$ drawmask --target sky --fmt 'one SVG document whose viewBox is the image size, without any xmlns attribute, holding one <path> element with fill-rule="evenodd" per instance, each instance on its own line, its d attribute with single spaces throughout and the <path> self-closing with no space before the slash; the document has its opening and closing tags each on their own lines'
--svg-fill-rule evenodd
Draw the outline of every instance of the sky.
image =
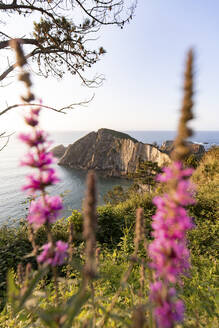
<svg viewBox="0 0 219 328">
<path fill-rule="evenodd" d="M 57 108 L 88 99 L 95 93 L 94 99 L 85 107 L 76 107 L 65 115 L 56 113 L 49 110 L 42 110 L 41 125 L 45 130 L 73 131 L 77 130 L 92 131 L 101 128 L 108 128 L 122 131 L 129 130 L 176 130 L 182 98 L 183 75 L 185 64 L 186 52 L 192 47 L 195 52 L 195 104 L 194 109 L 195 119 L 190 125 L 196 130 L 219 130 L 219 119 L 218 115 L 219 99 L 219 0 L 183 0 L 179 1 L 169 0 L 139 0 L 133 20 L 122 30 L 114 26 L 108 26 L 99 32 L 96 44 L 105 48 L 107 52 L 92 70 L 92 73 L 104 74 L 105 80 L 102 86 L 97 89 L 89 89 L 81 85 L 80 81 L 67 74 L 60 82 L 53 78 L 44 79 L 37 77 L 32 77 L 34 82 L 33 92 L 43 100 L 43 104 Z M 14 109 L 0 117 L 0 131 L 12 132 L 25 129 L 22 117 L 22 109 Z M 5 87 L 0 88 L 0 108 L 5 109 L 6 103 L 10 105 L 19 102 L 21 87 L 16 81 Z M 16 29 L 25 27 L 17 19 L 12 19 L 6 27 L 11 32 Z M 32 22 L 26 17 L 25 29 L 31 28 Z"/>
</svg>

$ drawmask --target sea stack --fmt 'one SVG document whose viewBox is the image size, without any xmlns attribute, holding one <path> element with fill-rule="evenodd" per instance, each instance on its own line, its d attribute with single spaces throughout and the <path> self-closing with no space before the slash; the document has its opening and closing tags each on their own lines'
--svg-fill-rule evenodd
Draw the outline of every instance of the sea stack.
<svg viewBox="0 0 219 328">
<path fill-rule="evenodd" d="M 138 165 L 139 161 L 148 161 L 157 162 L 159 166 L 169 163 L 170 159 L 169 155 L 160 150 L 156 147 L 150 144 L 145 144 L 136 140 L 127 134 L 112 130 L 102 128 L 96 132 L 92 132 L 67 147 L 64 154 L 57 164 L 69 167 L 86 170 L 91 169 L 97 170 L 107 176 L 116 176 L 114 177 L 126 176 L 127 174 L 135 172 Z"/>
</svg>

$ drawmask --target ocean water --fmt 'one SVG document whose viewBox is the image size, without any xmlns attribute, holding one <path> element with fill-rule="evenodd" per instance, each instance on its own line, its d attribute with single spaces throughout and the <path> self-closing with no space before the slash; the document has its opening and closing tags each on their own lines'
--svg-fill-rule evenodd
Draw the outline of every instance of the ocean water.
<svg viewBox="0 0 219 328">
<path fill-rule="evenodd" d="M 17 135 L 12 135 L 9 144 L 0 153 L 0 225 L 5 224 L 10 225 L 14 224 L 27 215 L 27 196 L 20 190 L 25 181 L 25 175 L 32 170 L 19 166 L 19 161 L 25 153 L 26 148 L 22 143 L 17 140 Z M 73 209 L 81 209 L 81 205 L 83 200 L 85 189 L 86 172 L 79 170 L 61 167 L 55 164 L 61 182 L 50 188 L 50 193 L 54 195 L 64 193 L 64 205 L 65 209 L 62 215 L 69 215 Z M 160 146 L 164 141 L 174 139 L 175 135 L 175 131 L 124 131 L 143 143 L 150 143 L 157 142 Z M 129 180 L 116 178 L 109 178 L 98 176 L 98 204 L 103 204 L 103 195 L 114 186 L 120 184 L 126 187 L 130 184 Z M 74 131 L 70 132 L 54 132 L 50 134 L 50 139 L 53 140 L 53 146 L 60 144 L 67 146 L 88 133 L 88 131 Z M 207 149 L 213 145 L 219 145 L 219 131 L 198 131 L 191 139 L 192 141 L 204 144 Z M 2 144 L 0 144 L 1 149 Z"/>
</svg>

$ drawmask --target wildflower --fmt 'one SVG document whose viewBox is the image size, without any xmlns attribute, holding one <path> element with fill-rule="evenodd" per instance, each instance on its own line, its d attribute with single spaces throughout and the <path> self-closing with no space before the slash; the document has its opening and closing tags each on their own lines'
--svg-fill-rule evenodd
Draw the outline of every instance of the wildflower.
<svg viewBox="0 0 219 328">
<path fill-rule="evenodd" d="M 39 130 L 32 133 L 22 133 L 19 135 L 19 139 L 23 142 L 27 144 L 30 147 L 35 147 L 46 142 L 46 135 L 43 130 Z"/>
<path fill-rule="evenodd" d="M 193 194 L 194 190 L 188 178 L 192 171 L 191 169 L 183 169 L 181 162 L 175 162 L 170 166 L 162 171 L 165 173 L 158 176 L 159 181 L 165 182 L 169 188 L 169 192 L 160 197 L 155 197 L 153 201 L 157 207 L 157 211 L 153 217 L 152 225 L 153 229 L 152 235 L 154 239 L 149 246 L 149 254 L 152 261 L 150 265 L 155 271 L 155 283 L 151 285 L 150 293 L 150 297 L 154 304 L 154 314 L 159 328 L 172 328 L 175 322 L 182 320 L 184 311 L 183 301 L 177 300 L 175 289 L 170 285 L 181 282 L 181 276 L 186 273 L 190 266 L 189 259 L 189 251 L 186 244 L 186 232 L 193 227 L 191 220 L 183 206 L 189 205 L 194 203 Z"/>
<path fill-rule="evenodd" d="M 40 107 L 35 107 L 37 108 L 30 108 L 29 112 L 24 116 L 24 119 L 27 124 L 33 127 L 37 126 L 39 122 L 39 117 L 38 119 L 39 113 L 41 109 Z"/>
<path fill-rule="evenodd" d="M 175 288 L 172 288 L 166 289 L 166 286 L 160 281 L 158 281 L 153 284 L 152 283 L 150 287 L 151 295 L 150 293 L 150 298 L 153 302 L 157 304 L 155 311 L 155 315 L 159 327 L 168 328 L 172 328 L 173 326 L 173 322 L 177 321 L 181 321 L 183 319 L 184 309 L 184 305 L 182 301 L 176 299 L 176 292 Z"/>
<path fill-rule="evenodd" d="M 51 196 L 47 195 L 44 197 L 40 197 L 40 198 L 36 200 L 31 202 L 29 210 L 29 213 L 27 218 L 28 222 L 34 226 L 34 228 L 38 228 L 42 225 L 46 223 L 54 223 L 57 219 L 62 208 L 62 199 L 58 196 Z"/>
<path fill-rule="evenodd" d="M 34 117 L 29 116 L 25 116 L 24 119 L 27 124 L 33 127 L 36 127 L 34 126 L 38 125 L 38 119 Z"/>
<path fill-rule="evenodd" d="M 40 263 L 44 263 L 44 264 L 53 266 L 62 265 L 64 262 L 67 256 L 68 244 L 64 242 L 60 241 L 57 241 L 53 250 L 53 248 L 51 243 L 48 243 L 42 246 L 43 251 L 42 252 L 37 258 L 37 261 Z"/>
<path fill-rule="evenodd" d="M 52 153 L 50 152 L 46 152 L 42 150 L 37 154 L 30 152 L 26 154 L 24 158 L 20 163 L 23 166 L 28 166 L 42 169 L 46 169 L 50 163 L 51 164 L 54 163 L 54 158 Z"/>
<path fill-rule="evenodd" d="M 44 190 L 45 187 L 52 185 L 58 182 L 59 182 L 59 180 L 54 169 L 50 168 L 48 170 L 40 172 L 40 174 L 35 174 L 27 175 L 27 177 L 28 183 L 22 187 L 23 192 L 24 191 L 28 189 L 29 193 L 33 193 L 38 190 Z"/>
</svg>

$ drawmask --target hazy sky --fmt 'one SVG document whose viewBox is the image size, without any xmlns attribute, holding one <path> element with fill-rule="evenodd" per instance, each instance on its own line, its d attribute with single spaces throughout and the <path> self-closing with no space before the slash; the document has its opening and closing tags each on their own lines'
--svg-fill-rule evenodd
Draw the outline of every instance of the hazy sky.
<svg viewBox="0 0 219 328">
<path fill-rule="evenodd" d="M 47 79 L 34 78 L 34 92 L 43 99 L 44 104 L 58 107 L 89 98 L 95 91 L 95 99 L 86 107 L 78 108 L 65 115 L 55 113 L 44 109 L 42 116 L 42 126 L 48 130 L 96 130 L 103 127 L 121 130 L 175 130 L 181 103 L 184 65 L 186 52 L 190 47 L 194 47 L 196 53 L 195 102 L 195 114 L 196 118 L 191 125 L 197 130 L 218 130 L 219 126 L 218 108 L 219 104 L 219 0 L 208 1 L 204 0 L 140 0 L 133 21 L 122 30 L 115 27 L 108 27 L 100 32 L 97 44 L 105 48 L 108 52 L 95 67 L 93 73 L 104 73 L 106 80 L 101 88 L 89 90 L 81 85 L 80 81 L 71 76 L 66 76 L 61 82 L 51 78 Z M 10 131 L 23 129 L 22 114 L 22 109 L 15 109 L 0 118 L 0 131 L 6 130 Z M 5 88 L 0 88 L 0 107 L 4 110 L 6 101 L 10 105 L 17 101 L 20 90 L 18 83 L 14 83 Z M 12 31 L 14 27 L 18 28 L 19 22 L 15 20 L 8 28 Z M 26 18 L 27 25 L 32 23 Z"/>
</svg>

